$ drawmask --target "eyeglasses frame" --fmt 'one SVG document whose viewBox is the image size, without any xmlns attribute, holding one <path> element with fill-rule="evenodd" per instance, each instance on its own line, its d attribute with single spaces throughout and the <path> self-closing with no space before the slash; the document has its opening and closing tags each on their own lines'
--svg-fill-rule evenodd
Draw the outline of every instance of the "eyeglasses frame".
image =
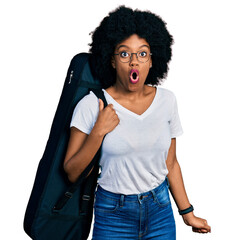
<svg viewBox="0 0 234 240">
<path fill-rule="evenodd" d="M 119 58 L 122 63 L 129 63 L 132 59 L 132 55 L 135 54 L 136 54 L 136 59 L 137 57 L 138 62 L 145 63 L 149 61 L 150 57 L 149 57 L 147 61 L 143 62 L 138 59 L 138 53 L 142 51 L 140 49 L 139 51 L 135 53 L 127 52 L 131 54 L 130 59 L 129 61 L 125 62 L 121 61 L 121 60 L 120 56 Z M 117 53 L 113 54 L 116 55 L 120 55 L 120 53 L 115 54 Z M 149 56 L 152 56 L 152 53 L 149 53 Z"/>
</svg>

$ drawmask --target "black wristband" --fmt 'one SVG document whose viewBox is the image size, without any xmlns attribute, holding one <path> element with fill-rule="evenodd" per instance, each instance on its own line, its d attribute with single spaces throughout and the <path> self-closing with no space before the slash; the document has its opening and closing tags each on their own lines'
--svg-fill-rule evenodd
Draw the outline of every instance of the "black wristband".
<svg viewBox="0 0 234 240">
<path fill-rule="evenodd" d="M 192 205 L 188 208 L 183 210 L 179 210 L 179 214 L 182 215 L 186 214 L 193 211 L 194 209 Z"/>
</svg>

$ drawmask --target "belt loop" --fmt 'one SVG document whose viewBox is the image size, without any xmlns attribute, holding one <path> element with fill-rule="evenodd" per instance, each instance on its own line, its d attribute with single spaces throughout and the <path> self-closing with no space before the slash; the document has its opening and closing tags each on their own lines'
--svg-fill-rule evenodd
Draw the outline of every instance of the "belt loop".
<svg viewBox="0 0 234 240">
<path fill-rule="evenodd" d="M 154 190 L 151 190 L 152 196 L 153 194 L 154 201 L 158 201 L 157 200 L 156 194 Z"/>
<path fill-rule="evenodd" d="M 168 188 L 170 188 L 170 186 L 169 181 L 167 176 L 166 179 L 166 180 Z"/>
<path fill-rule="evenodd" d="M 142 203 L 142 195 L 140 193 L 138 196 L 138 200 L 141 205 Z"/>
<path fill-rule="evenodd" d="M 124 202 L 124 195 L 121 195 L 120 198 L 120 207 L 122 207 Z"/>
</svg>

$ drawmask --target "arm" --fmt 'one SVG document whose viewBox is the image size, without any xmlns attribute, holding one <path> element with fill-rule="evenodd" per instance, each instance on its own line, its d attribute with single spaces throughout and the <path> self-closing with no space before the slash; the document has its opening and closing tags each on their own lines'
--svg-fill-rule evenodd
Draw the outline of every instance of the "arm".
<svg viewBox="0 0 234 240">
<path fill-rule="evenodd" d="M 170 184 L 170 191 L 172 195 L 179 210 L 182 210 L 187 208 L 190 207 L 190 203 L 187 195 L 185 189 L 181 171 L 176 155 L 176 138 L 171 139 L 171 145 L 168 153 L 167 162 L 166 160 L 168 171 L 169 171 L 168 175 L 168 179 Z M 210 226 L 208 225 L 206 220 L 196 217 L 193 212 L 191 212 L 184 215 L 182 215 L 184 221 L 188 226 L 192 226 L 192 228 L 194 232 L 205 233 L 212 231 L 211 230 Z"/>
<path fill-rule="evenodd" d="M 102 101 L 103 100 L 99 100 L 99 114 L 96 122 L 90 134 L 88 135 L 82 132 L 74 127 L 71 128 L 71 133 L 68 145 L 67 151 L 64 162 L 64 169 L 67 174 L 70 181 L 75 182 L 81 174 L 91 161 L 95 155 L 102 143 L 103 138 L 107 133 L 111 131 L 118 125 L 119 121 L 117 114 L 116 114 L 112 104 L 109 104 L 104 110 L 104 105 Z"/>
</svg>

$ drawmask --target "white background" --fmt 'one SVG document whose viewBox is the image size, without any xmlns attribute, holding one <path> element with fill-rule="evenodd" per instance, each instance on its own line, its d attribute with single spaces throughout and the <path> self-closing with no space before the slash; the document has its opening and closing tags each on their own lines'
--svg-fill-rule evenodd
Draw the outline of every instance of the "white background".
<svg viewBox="0 0 234 240">
<path fill-rule="evenodd" d="M 1 224 L 0 239 L 29 239 L 23 230 L 23 218 L 33 183 L 38 163 L 43 153 L 70 61 L 75 54 L 88 51 L 91 40 L 89 33 L 95 29 L 107 14 L 121 4 L 143 10 L 148 9 L 162 17 L 167 23 L 168 29 L 174 37 L 173 55 L 167 80 L 162 86 L 173 91 L 177 98 L 180 116 L 184 131 L 183 135 L 177 139 L 177 156 L 181 166 L 187 191 L 190 201 L 195 206 L 195 215 L 207 219 L 212 228 L 212 234 L 202 235 L 193 233 L 190 228 L 185 225 L 178 213 L 174 202 L 173 207 L 177 225 L 177 240 L 209 239 L 216 240 L 232 238 L 233 234 L 233 163 L 233 124 L 234 120 L 233 111 L 234 96 L 233 91 L 233 49 L 234 35 L 232 30 L 234 18 L 230 1 L 200 0 L 188 1 L 184 0 L 124 1 L 85 1 L 71 0 L 43 1 L 9 0 L 0 2 L 1 43 L 0 48 L 0 98 L 1 122 L 0 127 L 1 145 L 1 154 L 0 183 L 1 199 L 0 208 Z"/>
</svg>

